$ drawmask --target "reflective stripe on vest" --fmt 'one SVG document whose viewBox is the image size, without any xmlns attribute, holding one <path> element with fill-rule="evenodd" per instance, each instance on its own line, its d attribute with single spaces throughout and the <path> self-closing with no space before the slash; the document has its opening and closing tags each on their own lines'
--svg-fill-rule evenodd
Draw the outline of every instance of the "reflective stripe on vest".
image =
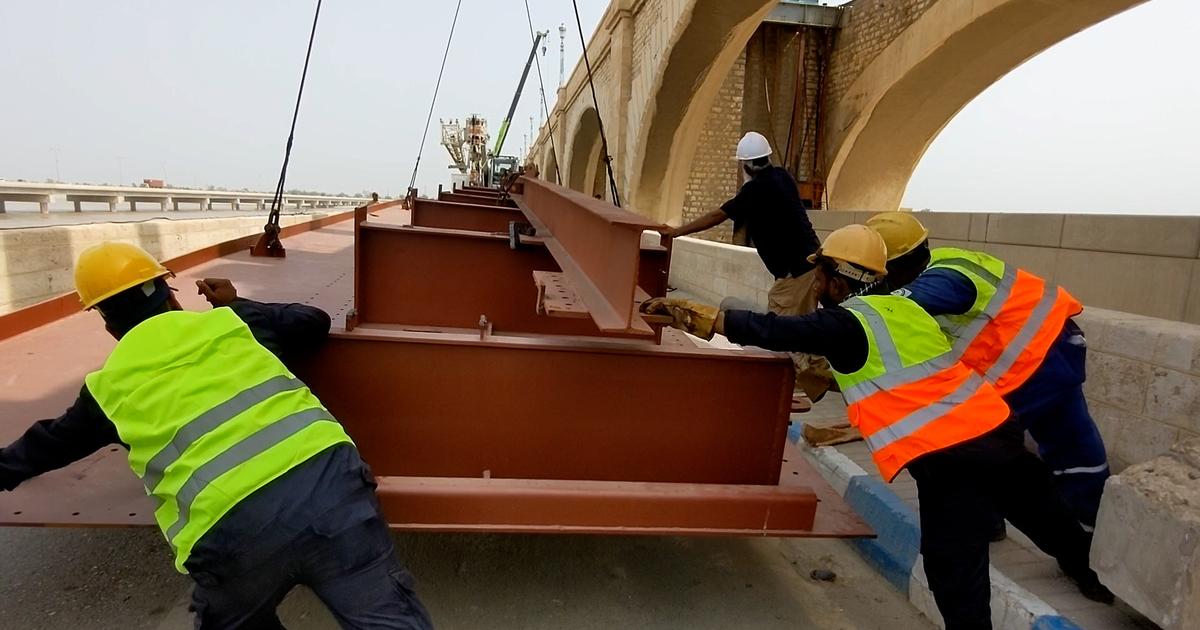
<svg viewBox="0 0 1200 630">
<path fill-rule="evenodd" d="M 855 315 L 867 335 L 868 356 L 862 367 L 852 374 L 834 373 L 847 401 L 850 420 L 861 431 L 884 478 L 890 481 L 911 461 L 923 455 L 978 437 L 1003 423 L 1009 416 L 1008 408 L 999 395 L 984 378 L 953 358 L 950 342 L 933 319 L 914 302 L 900 296 L 868 296 L 849 300 L 841 305 Z"/>
<path fill-rule="evenodd" d="M 991 381 L 1002 394 L 1007 394 L 1023 384 L 1039 366 L 1068 318 L 1082 311 L 1082 306 L 1069 293 L 1024 270 L 1017 269 L 986 253 L 950 248 L 932 249 L 929 269 L 946 268 L 962 273 L 976 287 L 976 301 L 966 313 L 959 315 L 938 315 L 936 319 L 945 332 L 954 339 L 954 355 Z"/>
<path fill-rule="evenodd" d="M 222 516 L 250 494 L 323 450 L 351 440 L 316 397 L 273 355 L 256 341 L 248 327 L 227 307 L 203 313 L 173 312 L 158 315 L 138 325 L 122 338 L 102 369 L 87 376 L 88 389 L 129 447 L 129 463 L 155 502 L 155 519 L 176 553 L 176 568 L 186 573 L 184 566 L 195 544 Z"/>
</svg>

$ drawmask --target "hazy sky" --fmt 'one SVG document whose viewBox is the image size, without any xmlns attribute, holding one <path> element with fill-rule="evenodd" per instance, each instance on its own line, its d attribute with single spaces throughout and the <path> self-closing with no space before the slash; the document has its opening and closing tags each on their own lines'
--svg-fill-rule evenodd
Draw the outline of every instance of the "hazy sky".
<svg viewBox="0 0 1200 630">
<path fill-rule="evenodd" d="M 0 0 L 0 178 L 56 178 L 53 148 L 57 148 L 62 180 L 118 183 L 165 176 L 172 183 L 273 189 L 279 172 L 315 3 L 307 0 L 207 0 L 200 2 L 148 0 Z M 445 0 L 326 0 L 323 4 L 288 176 L 288 187 L 338 192 L 369 190 L 401 194 L 409 183 L 456 3 Z M 510 103 L 532 43 L 523 0 L 464 0 L 418 176 L 418 186 L 426 190 L 449 180 L 447 153 L 439 143 L 438 118 L 464 118 L 472 112 L 482 113 L 496 131 Z M 551 99 L 558 84 L 559 22 L 567 22 L 567 75 L 581 51 L 570 3 L 559 0 L 529 0 L 535 28 L 552 32 L 542 66 Z M 517 153 L 540 106 L 534 69 L 506 143 L 504 153 Z M 578 0 L 586 35 L 590 35 L 606 6 L 607 0 Z"/>
<path fill-rule="evenodd" d="M 0 177 L 118 183 L 163 176 L 174 184 L 272 189 L 277 178 L 314 2 L 283 0 L 172 2 L 146 0 L 0 0 Z M 941 210 L 1084 211 L 1200 214 L 1200 159 L 1195 150 L 1200 141 L 1200 4 L 1191 0 L 1154 0 L 1068 40 L 1022 66 L 983 94 L 949 124 L 921 162 L 904 204 Z M 447 1 L 327 0 L 323 6 L 287 187 L 340 192 L 403 192 L 411 174 L 455 3 Z M 448 159 L 438 140 L 437 119 L 482 113 L 496 130 L 511 98 L 531 42 L 522 1 L 465 0 L 417 180 L 425 191 L 448 179 Z M 569 75 L 581 51 L 569 2 L 562 0 L 530 0 L 535 29 L 552 31 L 542 66 L 550 99 L 558 82 L 558 23 L 568 25 L 566 57 Z M 539 109 L 536 72 L 532 72 L 504 152 L 517 153 Z M 585 32 L 589 37 L 608 0 L 579 0 Z"/>
</svg>

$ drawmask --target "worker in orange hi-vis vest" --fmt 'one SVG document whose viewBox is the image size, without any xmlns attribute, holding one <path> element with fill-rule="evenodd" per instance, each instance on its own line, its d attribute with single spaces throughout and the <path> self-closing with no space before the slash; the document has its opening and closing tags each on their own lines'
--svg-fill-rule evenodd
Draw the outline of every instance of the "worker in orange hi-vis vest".
<svg viewBox="0 0 1200 630">
<path fill-rule="evenodd" d="M 792 316 L 717 308 L 680 299 L 659 298 L 646 303 L 645 311 L 672 315 L 674 326 L 707 338 L 720 332 L 736 343 L 781 351 L 800 351 L 827 357 L 848 406 L 849 419 L 861 432 L 884 479 L 890 481 L 906 468 L 918 484 L 923 566 L 948 630 L 991 628 L 988 542 L 994 514 L 1003 515 L 1057 561 L 1087 597 L 1110 603 L 1114 598 L 1088 566 L 1089 538 L 1053 486 L 1050 473 L 1042 461 L 1024 448 L 1023 431 L 994 385 L 953 356 L 951 344 L 934 319 L 916 303 L 902 296 L 872 294 L 886 273 L 886 248 L 880 235 L 864 225 L 851 225 L 832 232 L 813 256 L 822 308 L 808 315 Z"/>
<path fill-rule="evenodd" d="M 888 247 L 888 288 L 911 299 L 936 318 L 943 331 L 952 338 L 957 357 L 996 386 L 1038 446 L 1039 454 L 1051 469 L 1060 492 L 1086 530 L 1093 529 L 1104 485 L 1109 475 L 1106 450 L 1099 431 L 1088 409 L 1082 387 L 1085 377 L 1086 342 L 1082 331 L 1071 318 L 1082 311 L 1082 305 L 1066 290 L 984 252 L 949 247 L 929 248 L 927 229 L 911 213 L 889 212 L 874 216 L 866 223 L 880 233 Z"/>
</svg>

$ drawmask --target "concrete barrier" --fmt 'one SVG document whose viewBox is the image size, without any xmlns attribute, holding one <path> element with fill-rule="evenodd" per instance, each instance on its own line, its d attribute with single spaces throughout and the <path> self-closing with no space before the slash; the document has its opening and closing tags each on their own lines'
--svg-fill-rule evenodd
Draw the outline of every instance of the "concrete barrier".
<svg viewBox="0 0 1200 630">
<path fill-rule="evenodd" d="M 986 251 L 1067 287 L 1087 305 L 1166 319 L 1200 324 L 1200 224 L 1200 217 L 930 212 L 916 214 L 930 230 L 934 246 L 962 246 Z M 809 213 L 819 237 L 845 224 L 865 222 L 872 212 L 829 211 Z"/>
<path fill-rule="evenodd" d="M 1174 446 L 1167 454 L 1130 468 L 1109 480 L 1099 514 L 1091 559 L 1092 565 L 1103 581 L 1113 592 L 1166 630 L 1186 630 L 1200 628 L 1200 438 Z"/>
<path fill-rule="evenodd" d="M 139 222 L 56 226 L 40 228 L 0 230 L 0 315 L 73 291 L 73 264 L 80 251 L 93 244 L 107 240 L 136 243 L 160 259 L 169 259 L 218 243 L 261 232 L 265 216 L 168 220 L 162 219 Z M 280 219 L 281 227 L 305 222 L 331 213 L 320 212 L 312 214 L 282 215 Z"/>
</svg>

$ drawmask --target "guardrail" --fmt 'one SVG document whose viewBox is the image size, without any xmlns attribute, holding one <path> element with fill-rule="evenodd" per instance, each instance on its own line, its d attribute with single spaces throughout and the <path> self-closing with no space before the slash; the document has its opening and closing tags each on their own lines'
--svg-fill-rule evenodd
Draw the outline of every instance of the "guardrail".
<svg viewBox="0 0 1200 630">
<path fill-rule="evenodd" d="M 58 200 L 73 204 L 74 212 L 82 212 L 84 203 L 107 204 L 109 211 L 116 211 L 118 205 L 128 203 L 130 211 L 136 211 L 139 204 L 158 204 L 160 211 L 179 210 L 181 205 L 196 205 L 198 210 L 211 210 L 215 204 L 227 204 L 233 210 L 240 210 L 245 205 L 260 210 L 265 209 L 273 197 L 272 193 L 168 188 L 132 187 L 0 181 L 0 213 L 6 212 L 6 202 L 37 203 L 41 213 L 49 214 L 51 203 Z M 284 194 L 282 207 L 319 208 L 357 206 L 369 201 L 369 198 L 319 195 L 302 195 Z"/>
</svg>

